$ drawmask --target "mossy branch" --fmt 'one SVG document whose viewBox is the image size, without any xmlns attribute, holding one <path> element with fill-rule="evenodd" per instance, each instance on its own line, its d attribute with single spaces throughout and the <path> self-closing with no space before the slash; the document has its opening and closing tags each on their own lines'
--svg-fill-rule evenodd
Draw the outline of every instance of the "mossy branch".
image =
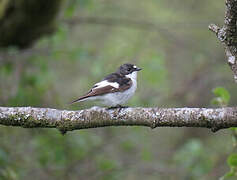
<svg viewBox="0 0 237 180">
<path fill-rule="evenodd" d="M 165 127 L 196 127 L 209 128 L 214 132 L 221 129 L 232 127 L 237 127 L 237 107 L 230 107 L 213 109 L 205 108 L 142 108 L 140 107 L 108 110 L 104 108 L 96 107 L 88 109 L 76 111 L 61 110 L 46 108 L 18 107 L 0 107 L 0 124 L 8 126 L 18 126 L 26 128 L 57 128 L 63 133 L 74 130 L 110 126 L 146 126 L 152 128 L 167 126 Z"/>
</svg>

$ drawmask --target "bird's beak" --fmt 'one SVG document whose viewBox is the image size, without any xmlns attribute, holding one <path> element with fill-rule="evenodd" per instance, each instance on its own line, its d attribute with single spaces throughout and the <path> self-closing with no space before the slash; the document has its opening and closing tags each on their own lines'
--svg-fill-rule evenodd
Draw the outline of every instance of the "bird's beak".
<svg viewBox="0 0 237 180">
<path fill-rule="evenodd" d="M 143 70 L 142 69 L 137 67 L 136 70 L 137 71 Z"/>
</svg>

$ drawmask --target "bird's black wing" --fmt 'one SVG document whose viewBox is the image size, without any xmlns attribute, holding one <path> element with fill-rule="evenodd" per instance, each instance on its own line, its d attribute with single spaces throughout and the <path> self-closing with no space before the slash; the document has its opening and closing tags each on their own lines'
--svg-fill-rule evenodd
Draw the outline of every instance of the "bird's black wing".
<svg viewBox="0 0 237 180">
<path fill-rule="evenodd" d="M 76 100 L 75 99 L 72 103 L 78 102 L 90 97 L 104 95 L 108 93 L 122 92 L 128 89 L 132 86 L 132 82 L 131 79 L 117 73 L 112 73 L 104 78 L 101 82 L 95 84 L 89 92 L 85 95 L 80 97 Z"/>
</svg>

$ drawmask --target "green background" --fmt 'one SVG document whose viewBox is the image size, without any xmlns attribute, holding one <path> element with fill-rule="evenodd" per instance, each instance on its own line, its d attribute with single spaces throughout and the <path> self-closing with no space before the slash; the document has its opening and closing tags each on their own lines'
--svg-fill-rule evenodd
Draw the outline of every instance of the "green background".
<svg viewBox="0 0 237 180">
<path fill-rule="evenodd" d="M 92 102 L 79 103 L 72 106 L 66 104 L 88 91 L 91 86 L 106 75 L 114 71 L 123 63 L 130 62 L 144 69 L 138 73 L 138 88 L 134 97 L 128 102 L 128 106 L 157 107 L 167 108 L 174 107 L 202 107 L 235 106 L 237 101 L 237 87 L 234 82 L 231 70 L 227 64 L 223 48 L 213 33 L 208 30 L 208 25 L 212 23 L 223 24 L 225 6 L 223 1 L 209 0 L 119 0 L 70 0 L 64 1 L 54 23 L 56 31 L 47 36 L 43 36 L 31 45 L 24 49 L 11 45 L 1 48 L 0 55 L 0 106 L 22 106 L 45 107 L 73 110 L 88 108 L 96 104 Z M 235 145 L 235 130 L 223 130 L 213 133 L 209 129 L 193 128 L 161 128 L 151 129 L 143 127 L 112 127 L 92 129 L 69 132 L 63 137 L 56 129 L 28 129 L 0 126 L 0 179 L 6 180 L 31 179 L 37 180 L 46 179 L 54 180 L 75 179 L 127 180 L 160 179 L 214 180 L 224 175 L 231 168 L 235 167 L 227 157 L 236 150 Z M 15 37 L 27 35 L 28 31 L 24 30 Z M 212 91 L 217 87 L 225 87 L 220 90 Z M 44 16 L 44 9 L 37 14 Z"/>
</svg>

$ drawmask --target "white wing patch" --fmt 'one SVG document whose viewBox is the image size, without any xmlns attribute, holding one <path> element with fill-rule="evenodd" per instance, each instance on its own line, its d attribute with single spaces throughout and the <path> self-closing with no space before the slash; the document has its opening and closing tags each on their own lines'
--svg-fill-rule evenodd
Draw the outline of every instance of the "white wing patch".
<svg viewBox="0 0 237 180">
<path fill-rule="evenodd" d="M 108 86 L 111 86 L 115 88 L 119 88 L 119 84 L 116 82 L 108 82 L 107 80 L 103 80 L 105 81 L 102 81 L 98 83 L 95 84 L 96 87 L 94 89 L 100 88 Z"/>
</svg>

